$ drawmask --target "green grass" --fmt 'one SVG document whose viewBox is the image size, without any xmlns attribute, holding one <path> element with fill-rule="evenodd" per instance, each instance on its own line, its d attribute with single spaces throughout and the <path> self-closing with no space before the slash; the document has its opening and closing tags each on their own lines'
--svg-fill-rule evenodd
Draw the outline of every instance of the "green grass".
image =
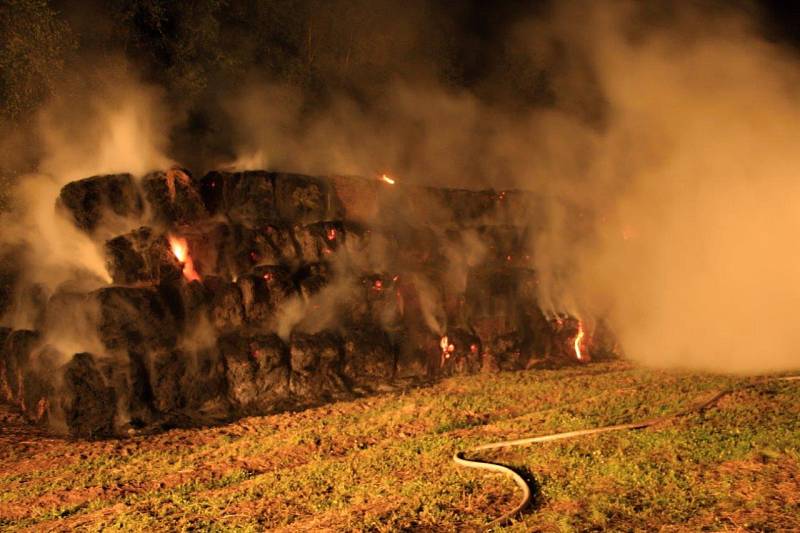
<svg viewBox="0 0 800 533">
<path fill-rule="evenodd" d="M 9 440 L 0 455 L 0 528 L 62 528 L 146 530 L 198 529 L 202 530 L 373 531 L 423 530 L 458 531 L 480 528 L 515 505 L 519 496 L 513 483 L 501 476 L 457 467 L 450 461 L 454 451 L 482 443 L 634 421 L 678 412 L 721 389 L 754 383 L 752 379 L 643 370 L 621 362 L 557 370 L 532 371 L 454 378 L 430 387 L 334 404 L 298 413 L 249 418 L 224 427 L 175 431 L 123 441 L 70 442 L 36 436 Z M 645 430 L 620 432 L 494 452 L 481 455 L 529 471 L 537 485 L 535 504 L 509 531 L 664 530 L 800 530 L 800 383 L 774 382 L 739 390 L 708 410 Z"/>
</svg>

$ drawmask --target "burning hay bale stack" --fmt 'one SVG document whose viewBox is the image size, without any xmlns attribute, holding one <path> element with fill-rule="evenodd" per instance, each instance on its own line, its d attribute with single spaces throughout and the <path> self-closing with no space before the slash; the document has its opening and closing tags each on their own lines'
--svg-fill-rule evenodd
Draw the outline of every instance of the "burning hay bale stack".
<svg viewBox="0 0 800 533">
<path fill-rule="evenodd" d="M 136 179 L 126 174 L 91 177 L 65 185 L 57 203 L 58 211 L 94 241 L 105 257 L 110 283 L 71 284 L 49 294 L 19 281 L 16 294 L 38 294 L 39 305 L 25 307 L 32 329 L 0 329 L 0 395 L 18 406 L 32 419 L 57 431 L 79 437 L 102 437 L 179 425 L 212 423 L 245 415 L 297 408 L 448 375 L 525 368 L 546 356 L 588 359 L 582 323 L 547 320 L 536 302 L 536 274 L 530 269 L 529 228 L 518 223 L 536 204 L 536 197 L 517 191 L 465 191 L 394 185 L 392 179 L 328 178 L 258 171 L 210 173 L 199 179 L 178 168 Z M 20 310 L 10 303 L 6 315 L 19 324 Z"/>
</svg>

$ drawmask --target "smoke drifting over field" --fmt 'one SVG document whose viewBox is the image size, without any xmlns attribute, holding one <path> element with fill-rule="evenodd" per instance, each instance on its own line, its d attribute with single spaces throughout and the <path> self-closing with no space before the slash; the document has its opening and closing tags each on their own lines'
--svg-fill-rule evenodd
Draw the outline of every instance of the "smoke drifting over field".
<svg viewBox="0 0 800 533">
<path fill-rule="evenodd" d="M 800 185 L 792 174 L 800 167 L 796 144 L 800 112 L 797 61 L 783 49 L 762 39 L 751 18 L 738 11 L 686 6 L 677 12 L 631 2 L 557 2 L 545 13 L 519 17 L 506 38 L 521 75 L 530 70 L 548 71 L 551 101 L 527 106 L 513 95 L 503 101 L 508 79 L 498 75 L 469 90 L 442 83 L 431 63 L 406 64 L 396 78 L 378 84 L 355 64 L 352 79 L 369 87 L 370 102 L 336 94 L 320 104 L 310 94 L 283 83 L 252 81 L 240 90 L 219 95 L 218 105 L 228 114 L 217 133 L 236 143 L 229 152 L 215 155 L 215 164 L 239 169 L 266 168 L 317 174 L 335 173 L 374 176 L 386 171 L 397 178 L 427 185 L 473 188 L 519 188 L 539 192 L 545 200 L 542 210 L 530 213 L 532 264 L 540 274 L 540 300 L 544 309 L 606 319 L 627 357 L 650 364 L 739 372 L 775 370 L 800 366 L 800 332 L 792 317 L 800 298 L 800 256 L 792 250 L 793 237 L 800 228 Z M 43 178 L 28 178 L 23 187 L 24 217 L 4 223 L 3 242 L 31 244 L 31 281 L 55 286 L 64 282 L 62 265 L 84 270 L 103 281 L 106 271 L 91 242 L 67 225 L 40 213 L 52 206 L 59 187 L 73 178 L 123 171 L 137 175 L 170 165 L 170 151 L 187 153 L 187 146 L 170 146 L 171 121 L 158 92 L 128 77 L 115 80 L 104 92 L 85 98 L 59 97 L 43 111 L 40 121 Z M 416 2 L 414 14 L 388 30 L 401 32 L 410 58 L 436 33 L 423 14 L 439 17 Z M 483 254 L 478 243 L 465 242 L 446 252 L 451 261 L 466 263 Z M 283 316 L 288 329 L 302 322 L 308 304 L 293 300 Z M 431 328 L 443 333 L 433 298 L 424 293 L 422 301 Z M 453 285 L 464 284 L 457 265 L 452 270 Z M 356 42 L 354 50 L 369 50 L 369 43 Z"/>
</svg>

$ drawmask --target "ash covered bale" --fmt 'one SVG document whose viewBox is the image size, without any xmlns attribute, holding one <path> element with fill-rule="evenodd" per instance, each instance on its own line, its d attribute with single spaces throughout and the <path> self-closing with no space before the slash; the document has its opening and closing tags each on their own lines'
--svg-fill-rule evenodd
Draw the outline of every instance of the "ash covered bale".
<svg viewBox="0 0 800 533">
<path fill-rule="evenodd" d="M 142 180 L 142 186 L 151 211 L 152 218 L 158 223 L 170 225 L 191 223 L 199 220 L 207 216 L 205 206 L 199 193 L 196 189 L 192 178 L 187 170 L 174 168 L 166 171 L 159 171 L 148 174 Z"/>
<path fill-rule="evenodd" d="M 333 333 L 325 331 L 317 334 L 296 333 L 292 335 L 290 345 L 291 372 L 290 385 L 291 390 L 296 400 L 301 402 L 305 401 L 328 400 L 342 397 L 349 390 L 340 373 L 344 350 L 341 338 Z"/>
<path fill-rule="evenodd" d="M 242 294 L 237 284 L 217 276 L 208 276 L 203 280 L 203 284 L 209 294 L 209 317 L 213 326 L 219 331 L 230 331 L 242 326 L 245 318 Z"/>
<path fill-rule="evenodd" d="M 23 403 L 24 383 L 24 373 L 31 363 L 33 353 L 39 346 L 41 339 L 40 333 L 30 330 L 16 330 L 8 333 L 2 347 L 3 357 L 1 361 L 3 366 L 0 370 L 0 377 L 3 381 L 0 385 L 4 400 L 20 405 Z"/>
<path fill-rule="evenodd" d="M 105 347 L 110 350 L 133 350 L 146 351 L 174 346 L 178 335 L 178 324 L 155 288 L 114 286 L 101 289 L 92 293 L 99 306 L 99 318 L 98 333 Z"/>
<path fill-rule="evenodd" d="M 83 438 L 94 438 L 112 436 L 114 432 L 114 422 L 116 411 L 116 397 L 114 389 L 108 385 L 97 367 L 94 356 L 87 353 L 79 353 L 64 367 L 60 406 L 64 416 L 64 421 L 71 436 Z"/>
<path fill-rule="evenodd" d="M 290 359 L 288 346 L 276 335 L 260 335 L 246 336 L 234 334 L 220 338 L 219 345 L 224 363 L 228 398 L 241 412 L 260 412 L 273 410 L 287 399 L 289 388 L 289 369 Z"/>
<path fill-rule="evenodd" d="M 77 227 L 88 233 L 92 233 L 110 217 L 139 218 L 143 212 L 143 201 L 133 177 L 129 174 L 115 174 L 109 175 L 95 176 L 68 183 L 61 190 L 58 202 L 67 212 Z"/>
<path fill-rule="evenodd" d="M 150 283 L 162 280 L 177 279 L 181 277 L 182 267 L 171 250 L 168 240 L 164 235 L 156 234 L 151 228 L 143 227 L 105 242 L 105 248 L 106 266 L 114 282 L 119 284 Z"/>
<path fill-rule="evenodd" d="M 389 382 L 394 376 L 397 357 L 396 350 L 387 333 L 377 326 L 366 325 L 356 328 L 348 328 L 343 336 L 344 346 L 344 362 L 341 373 L 352 383 L 364 388 L 377 389 Z"/>
<path fill-rule="evenodd" d="M 282 173 L 274 175 L 276 208 L 279 215 L 282 220 L 298 223 L 310 223 L 341 218 L 341 209 L 332 202 L 329 183 L 323 178 Z"/>
</svg>

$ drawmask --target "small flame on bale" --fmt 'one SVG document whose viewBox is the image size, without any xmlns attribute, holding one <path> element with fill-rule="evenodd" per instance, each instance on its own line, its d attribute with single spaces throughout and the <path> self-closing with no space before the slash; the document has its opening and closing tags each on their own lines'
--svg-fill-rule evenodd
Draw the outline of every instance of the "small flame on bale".
<svg viewBox="0 0 800 533">
<path fill-rule="evenodd" d="M 183 238 L 170 235 L 168 238 L 171 250 L 173 254 L 182 266 L 182 272 L 185 278 L 189 281 L 199 281 L 201 278 L 194 268 L 193 261 L 190 255 L 187 241 Z"/>
<path fill-rule="evenodd" d="M 573 345 L 574 345 L 574 349 L 577 360 L 581 361 L 583 360 L 582 347 L 582 342 L 585 336 L 585 332 L 584 330 L 582 321 L 578 320 L 578 331 L 575 337 Z"/>
<path fill-rule="evenodd" d="M 380 179 L 385 182 L 391 185 L 393 185 L 397 182 L 392 178 L 390 177 L 385 174 L 383 174 Z"/>
<path fill-rule="evenodd" d="M 329 228 L 327 231 L 327 240 L 332 241 L 336 239 L 337 232 L 335 228 Z"/>
<path fill-rule="evenodd" d="M 440 347 L 442 352 L 442 356 L 440 366 L 443 366 L 446 360 L 450 358 L 452 354 L 455 350 L 454 344 L 450 343 L 448 336 L 445 335 L 441 338 L 440 343 Z"/>
</svg>

